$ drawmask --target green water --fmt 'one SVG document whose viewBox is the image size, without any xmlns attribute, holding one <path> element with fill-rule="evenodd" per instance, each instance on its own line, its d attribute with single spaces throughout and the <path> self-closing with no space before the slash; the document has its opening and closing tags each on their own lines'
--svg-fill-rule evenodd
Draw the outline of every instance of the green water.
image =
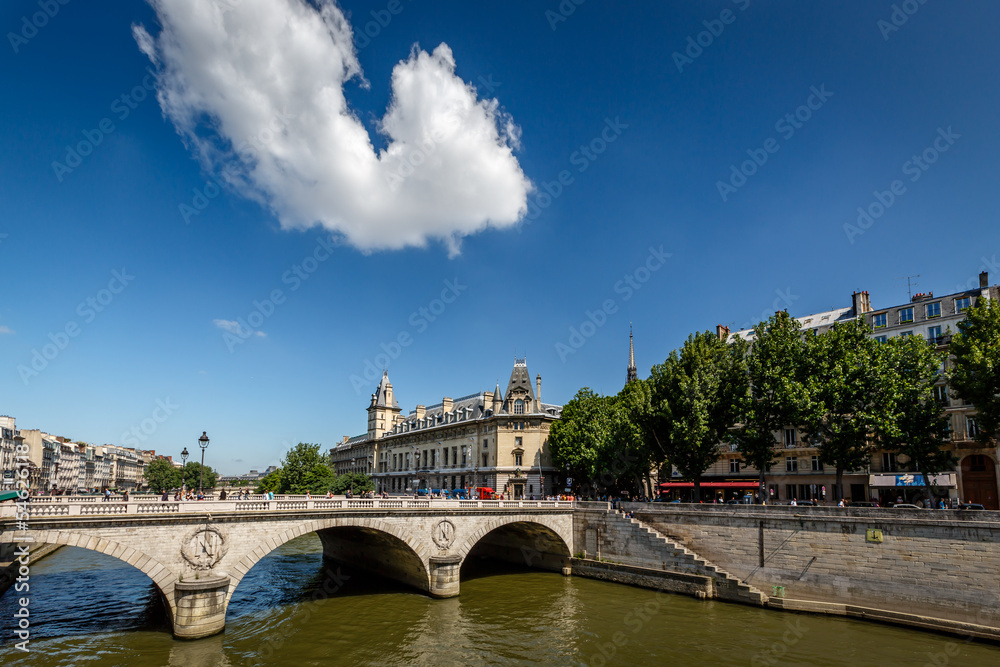
<svg viewBox="0 0 1000 667">
<path fill-rule="evenodd" d="M 915 631 L 843 619 L 782 613 L 743 606 L 662 594 L 653 591 L 544 572 L 517 570 L 486 561 L 469 564 L 464 571 L 460 598 L 435 601 L 388 581 L 348 569 L 324 568 L 319 540 L 313 534 L 286 544 L 258 563 L 241 583 L 230 606 L 225 634 L 193 642 L 178 642 L 171 638 L 155 590 L 143 574 L 101 554 L 67 547 L 33 567 L 31 654 L 18 653 L 10 642 L 14 594 L 0 597 L 0 612 L 4 621 L 3 664 L 50 666 L 59 665 L 218 667 L 242 665 L 312 666 L 317 665 L 590 665 L 594 667 L 612 665 L 1000 665 L 1000 648 Z"/>
</svg>

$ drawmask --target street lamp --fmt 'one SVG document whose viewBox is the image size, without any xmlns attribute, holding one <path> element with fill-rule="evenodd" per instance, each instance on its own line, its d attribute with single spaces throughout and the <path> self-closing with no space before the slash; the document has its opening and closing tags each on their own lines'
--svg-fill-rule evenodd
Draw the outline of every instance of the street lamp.
<svg viewBox="0 0 1000 667">
<path fill-rule="evenodd" d="M 186 461 L 189 456 L 189 453 L 186 447 L 181 451 L 182 465 L 182 494 L 186 491 L 185 479 L 185 472 Z"/>
<path fill-rule="evenodd" d="M 209 444 L 209 438 L 204 430 L 202 436 L 198 439 L 198 443 L 201 448 L 202 452 L 199 485 L 199 495 L 203 496 L 203 486 L 204 464 L 204 458 L 205 450 Z"/>
<path fill-rule="evenodd" d="M 355 461 L 354 457 L 349 460 L 351 465 L 350 472 L 351 472 L 350 477 L 350 492 L 353 497 L 353 476 Z"/>
</svg>

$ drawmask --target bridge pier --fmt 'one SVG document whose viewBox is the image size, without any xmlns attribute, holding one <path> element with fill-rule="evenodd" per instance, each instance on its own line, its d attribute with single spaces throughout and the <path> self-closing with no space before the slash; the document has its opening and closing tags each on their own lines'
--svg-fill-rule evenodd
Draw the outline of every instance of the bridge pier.
<svg viewBox="0 0 1000 667">
<path fill-rule="evenodd" d="M 460 554 L 441 556 L 433 556 L 429 558 L 430 587 L 428 592 L 433 598 L 446 598 L 458 596 L 460 592 L 460 571 L 463 559 Z"/>
<path fill-rule="evenodd" d="M 228 576 L 210 575 L 203 578 L 174 583 L 174 603 L 173 635 L 180 639 L 197 639 L 217 634 L 224 629 L 230 580 Z"/>
</svg>

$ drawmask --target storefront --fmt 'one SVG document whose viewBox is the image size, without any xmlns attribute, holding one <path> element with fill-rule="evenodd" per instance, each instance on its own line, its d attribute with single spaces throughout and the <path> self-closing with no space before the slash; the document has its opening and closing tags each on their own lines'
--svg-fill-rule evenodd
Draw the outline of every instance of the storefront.
<svg viewBox="0 0 1000 667">
<path fill-rule="evenodd" d="M 922 505 L 926 497 L 926 484 L 922 473 L 887 473 L 869 475 L 870 497 L 884 507 L 900 503 L 908 503 Z M 956 473 L 929 474 L 929 480 L 933 490 L 934 497 L 938 499 L 944 497 L 950 506 L 958 501 L 957 478 Z"/>
</svg>

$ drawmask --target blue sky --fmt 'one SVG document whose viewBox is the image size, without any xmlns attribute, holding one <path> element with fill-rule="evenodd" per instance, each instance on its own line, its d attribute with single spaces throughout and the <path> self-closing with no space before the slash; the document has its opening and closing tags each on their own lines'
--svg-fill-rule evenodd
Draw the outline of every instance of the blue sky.
<svg viewBox="0 0 1000 667">
<path fill-rule="evenodd" d="M 404 410 L 506 383 L 516 350 L 543 379 L 543 400 L 562 404 L 584 385 L 612 394 L 624 383 L 630 322 L 641 376 L 696 330 L 749 324 L 780 307 L 798 315 L 849 305 L 852 290 L 870 290 L 875 307 L 906 301 L 905 276 L 919 274 L 917 289 L 948 294 L 988 267 L 998 276 L 996 157 L 1000 152 L 995 35 L 1000 6 L 988 1 L 911 3 L 894 16 L 893 2 L 783 3 L 746 2 L 582 3 L 564 17 L 557 2 L 342 2 L 357 48 L 339 76 L 327 43 L 308 72 L 268 72 L 268 53 L 256 53 L 226 96 L 197 79 L 202 60 L 225 64 L 227 41 L 213 53 L 192 47 L 171 55 L 162 20 L 184 0 L 157 3 L 70 1 L 42 21 L 38 2 L 11 1 L 0 7 L 2 82 L 0 173 L 0 366 L 5 376 L 0 408 L 20 425 L 97 443 L 135 444 L 175 456 L 206 430 L 212 439 L 205 462 L 233 474 L 272 464 L 296 441 L 329 444 L 365 430 L 365 408 L 384 361 Z M 388 170 L 380 152 L 422 150 L 403 141 L 437 116 L 433 83 L 463 81 L 477 88 L 452 139 L 424 145 L 419 164 L 397 192 L 359 179 L 345 137 L 313 121 L 318 109 L 296 106 L 313 78 L 329 82 L 373 145 L 359 160 Z M 259 169 L 226 183 L 243 116 L 262 109 L 227 104 L 256 84 L 279 115 L 257 126 Z M 265 0 L 215 0 L 233 20 Z M 176 20 L 177 41 L 198 32 Z M 172 94 L 173 106 L 162 107 L 152 89 Z M 305 13 L 300 0 L 270 0 Z M 458 105 L 469 90 L 451 85 Z M 874 215 L 858 227 L 859 206 Z M 89 152 L 76 163 L 67 146 Z M 398 101 L 397 122 L 386 113 Z"/>
</svg>

